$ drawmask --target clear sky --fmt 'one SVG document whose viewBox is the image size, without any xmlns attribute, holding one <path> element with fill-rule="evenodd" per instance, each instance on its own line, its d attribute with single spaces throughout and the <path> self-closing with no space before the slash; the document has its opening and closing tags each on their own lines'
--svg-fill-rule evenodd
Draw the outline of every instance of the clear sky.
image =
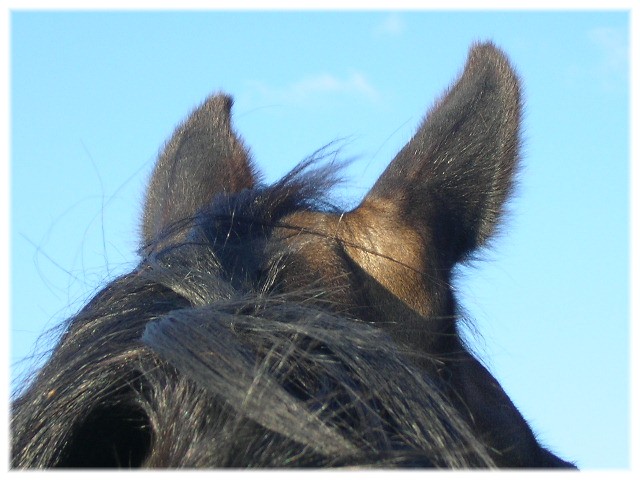
<svg viewBox="0 0 640 480">
<path fill-rule="evenodd" d="M 462 70 L 470 44 L 489 38 L 506 51 L 522 78 L 526 100 L 524 157 L 519 186 L 502 235 L 480 261 L 460 270 L 456 285 L 462 304 L 477 333 L 468 335 L 471 343 L 546 445 L 582 468 L 626 468 L 630 465 L 629 270 L 629 14 L 622 11 L 510 12 L 379 11 L 373 12 L 197 12 L 133 13 L 13 11 L 10 15 L 10 135 L 11 147 L 10 274 L 12 379 L 19 378 L 32 361 L 19 361 L 31 353 L 41 333 L 74 313 L 108 280 L 136 265 L 138 222 L 145 183 L 161 145 L 187 113 L 212 92 L 222 90 L 235 96 L 234 122 L 269 183 L 319 147 L 342 138 L 344 158 L 356 158 L 347 172 L 348 188 L 336 192 L 346 205 L 354 205 L 411 135 L 430 105 Z"/>
</svg>

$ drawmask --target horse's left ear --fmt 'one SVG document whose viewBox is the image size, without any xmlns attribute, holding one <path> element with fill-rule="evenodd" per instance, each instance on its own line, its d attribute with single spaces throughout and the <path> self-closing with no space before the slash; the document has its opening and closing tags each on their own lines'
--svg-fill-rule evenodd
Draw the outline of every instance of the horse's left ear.
<svg viewBox="0 0 640 480">
<path fill-rule="evenodd" d="M 255 186 L 256 178 L 249 154 L 239 137 L 233 131 L 231 125 L 231 115 L 232 99 L 225 95 L 216 95 L 209 98 L 189 116 L 185 122 L 178 127 L 160 155 L 151 178 L 146 194 L 143 217 L 141 247 L 149 246 L 153 241 L 169 231 L 177 228 L 179 223 L 192 219 L 199 210 L 208 204 L 219 194 L 231 194 Z"/>
</svg>

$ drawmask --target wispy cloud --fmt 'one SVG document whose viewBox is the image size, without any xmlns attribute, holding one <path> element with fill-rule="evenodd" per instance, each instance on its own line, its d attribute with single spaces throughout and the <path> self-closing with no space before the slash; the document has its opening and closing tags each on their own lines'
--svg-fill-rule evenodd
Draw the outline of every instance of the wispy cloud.
<svg viewBox="0 0 640 480">
<path fill-rule="evenodd" d="M 628 68 L 629 64 L 629 45 L 627 32 L 621 29 L 603 27 L 594 29 L 588 32 L 588 38 L 596 47 L 600 52 L 600 57 L 596 66 L 598 72 L 606 86 L 611 87 L 624 78 L 627 79 Z"/>
<path fill-rule="evenodd" d="M 341 77 L 328 73 L 321 73 L 313 76 L 307 77 L 283 87 L 274 87 L 262 82 L 251 82 L 249 86 L 253 93 L 259 97 L 261 101 L 277 103 L 307 103 L 326 100 L 327 97 L 356 96 L 371 101 L 377 101 L 380 97 L 379 92 L 373 87 L 364 74 L 354 71 L 343 77 Z"/>
<path fill-rule="evenodd" d="M 619 70 L 626 69 L 628 62 L 628 42 L 627 37 L 624 32 L 619 29 L 611 28 L 597 28 L 588 32 L 589 39 L 600 49 L 603 55 L 603 62 L 605 67 L 612 70 Z"/>
<path fill-rule="evenodd" d="M 401 34 L 405 31 L 406 26 L 404 21 L 402 17 L 397 13 L 391 13 L 384 18 L 382 22 L 377 25 L 374 30 L 374 33 L 379 36 L 397 36 Z"/>
</svg>

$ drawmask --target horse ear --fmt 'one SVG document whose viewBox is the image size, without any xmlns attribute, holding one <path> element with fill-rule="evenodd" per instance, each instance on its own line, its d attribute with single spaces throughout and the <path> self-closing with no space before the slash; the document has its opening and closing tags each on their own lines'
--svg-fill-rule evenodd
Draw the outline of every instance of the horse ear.
<svg viewBox="0 0 640 480">
<path fill-rule="evenodd" d="M 231 115 L 232 99 L 225 95 L 216 95 L 209 98 L 199 107 L 177 128 L 160 155 L 149 183 L 145 200 L 142 230 L 142 247 L 150 244 L 162 234 L 175 227 L 178 223 L 192 219 L 200 208 L 210 203 L 218 194 L 231 194 L 254 186 L 257 181 L 248 151 L 231 128 Z"/>
<path fill-rule="evenodd" d="M 442 265 L 450 268 L 478 247 L 483 245 L 495 230 L 511 189 L 518 158 L 521 105 L 519 81 L 504 54 L 490 43 L 473 46 L 471 50 L 464 71 L 457 81 L 436 104 L 407 145 L 403 148 L 374 185 L 359 208 L 387 212 L 430 244 L 438 254 Z"/>
</svg>

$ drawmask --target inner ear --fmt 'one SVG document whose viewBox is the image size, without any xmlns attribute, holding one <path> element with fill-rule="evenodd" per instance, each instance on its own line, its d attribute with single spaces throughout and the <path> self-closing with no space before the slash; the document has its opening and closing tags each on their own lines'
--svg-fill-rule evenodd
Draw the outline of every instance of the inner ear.
<svg viewBox="0 0 640 480">
<path fill-rule="evenodd" d="M 211 203 L 216 196 L 223 194 L 232 194 L 254 187 L 258 181 L 249 153 L 241 140 L 234 132 L 231 125 L 231 115 L 232 99 L 225 95 L 213 95 L 199 107 L 178 127 L 160 155 L 150 180 L 145 199 L 142 230 L 142 244 L 143 248 L 170 230 L 176 230 L 181 223 L 188 223 L 200 209 Z M 179 235 L 174 238 L 178 240 L 184 237 Z"/>
</svg>

